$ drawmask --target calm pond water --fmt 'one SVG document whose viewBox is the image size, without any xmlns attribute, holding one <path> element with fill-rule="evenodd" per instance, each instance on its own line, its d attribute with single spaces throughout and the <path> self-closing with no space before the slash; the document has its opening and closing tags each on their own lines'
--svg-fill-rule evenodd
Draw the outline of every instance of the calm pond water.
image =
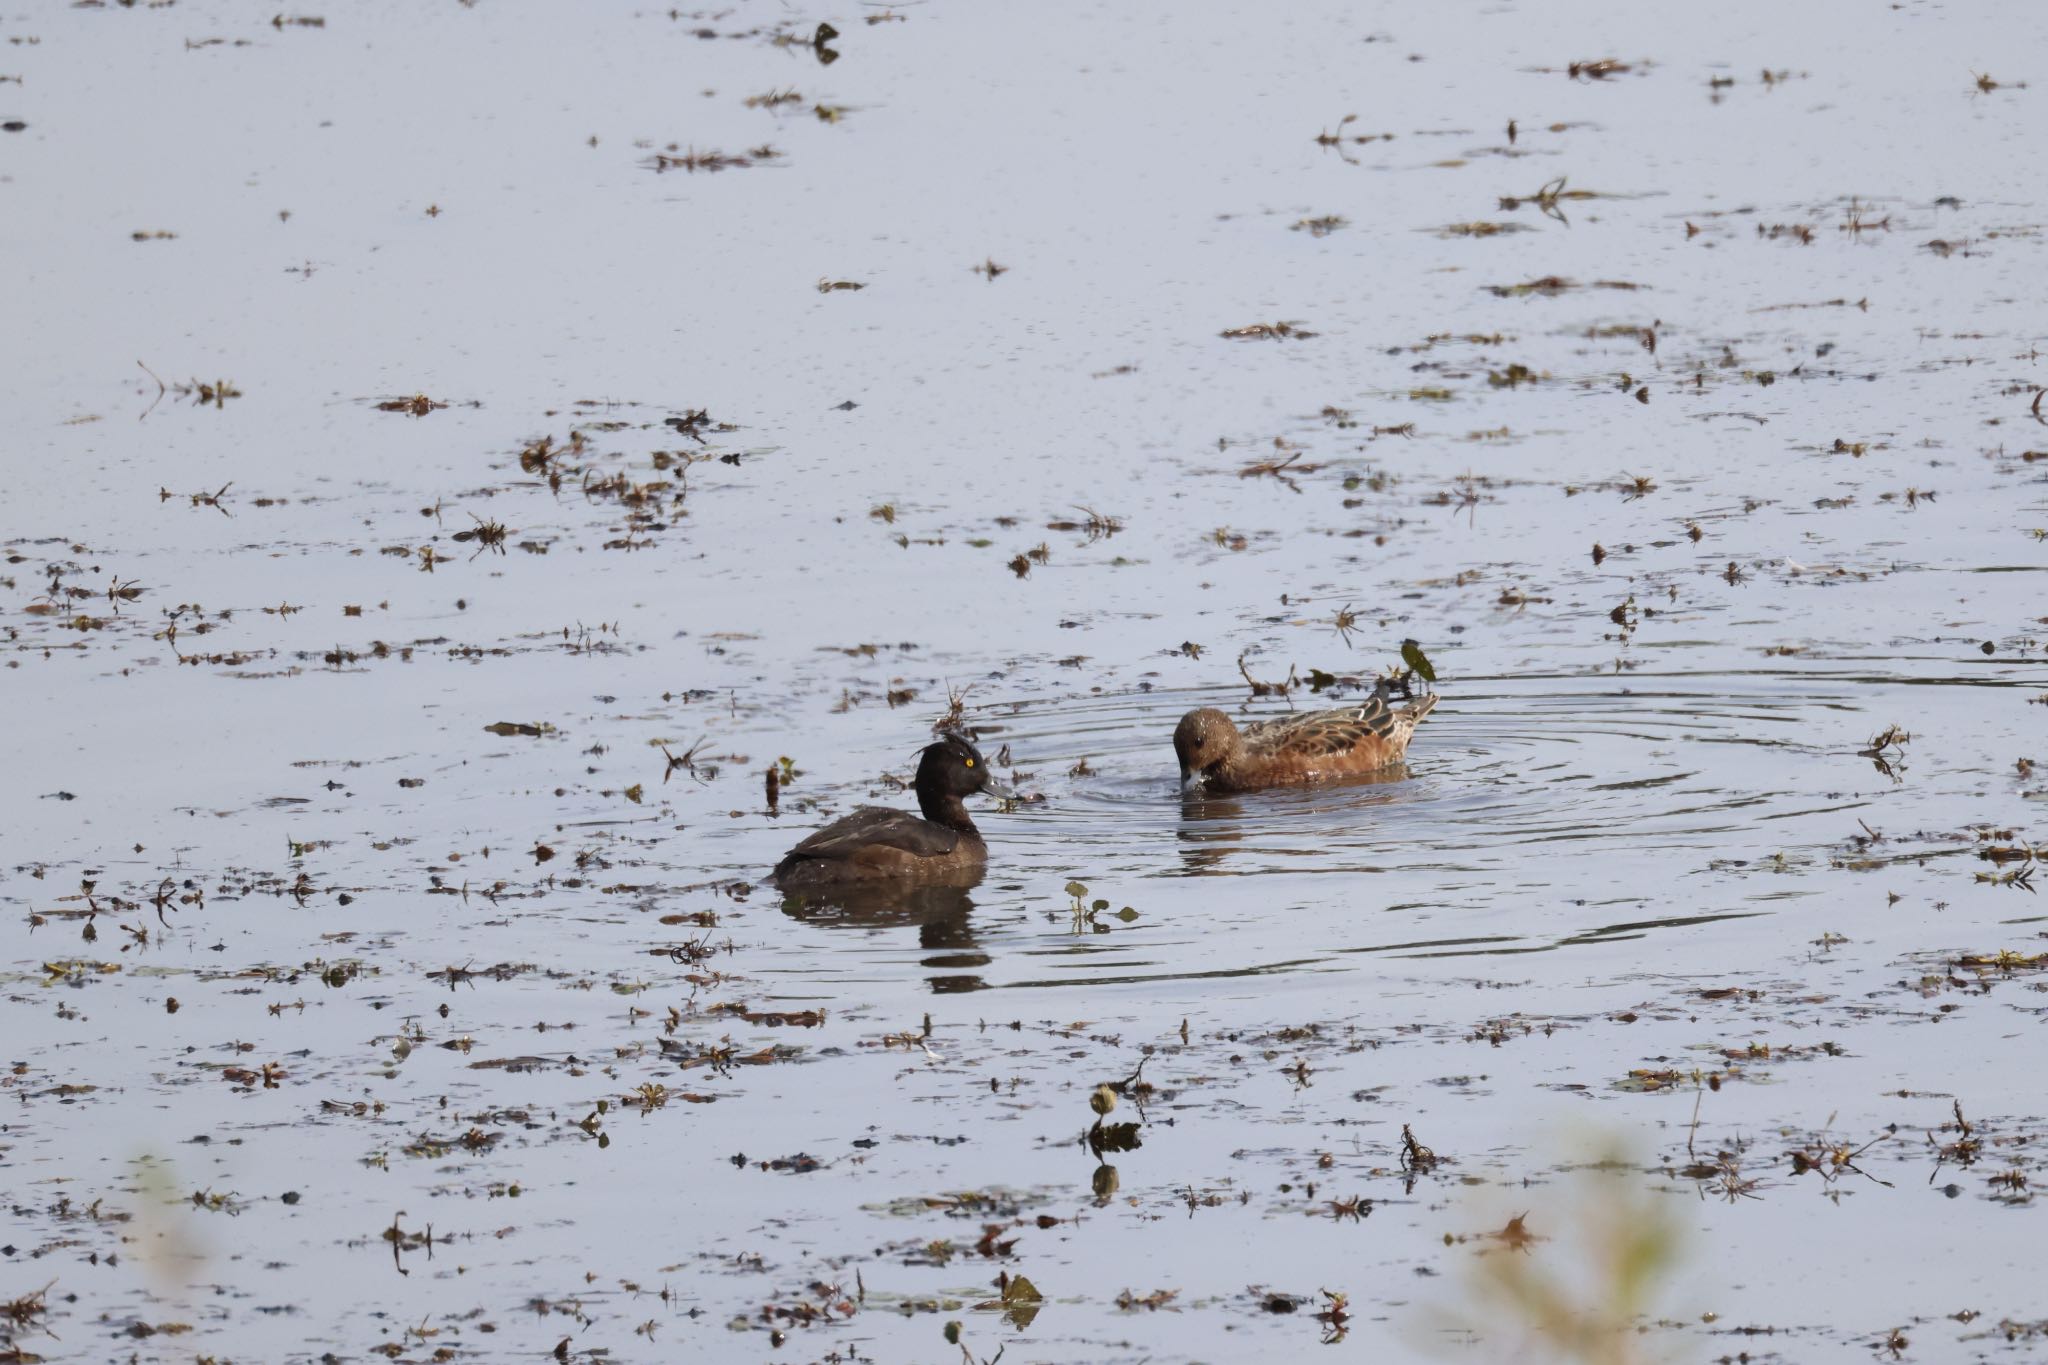
<svg viewBox="0 0 2048 1365">
<path fill-rule="evenodd" d="M 2041 107 L 2048 20 L 2036 5 L 986 6 L 597 8 L 500 1 L 277 10 L 146 0 L 0 16 L 0 250 L 8 264 L 8 496 L 0 520 L 0 687 L 11 720 L 0 848 L 4 1028 L 0 1360 L 1224 1361 L 1346 1354 L 1377 1360 L 2029 1360 L 2048 1348 L 2037 1204 L 2048 1175 L 2048 929 L 2032 879 L 2048 714 Z M 866 801 L 903 805 L 917 749 L 947 722 L 966 726 L 1030 800 L 985 811 L 989 873 L 972 888 L 788 903 L 760 879 L 804 832 Z M 1190 706 L 1267 716 L 1357 697 L 1415 638 L 1437 667 L 1440 704 L 1386 780 L 1184 802 L 1168 738 Z"/>
</svg>

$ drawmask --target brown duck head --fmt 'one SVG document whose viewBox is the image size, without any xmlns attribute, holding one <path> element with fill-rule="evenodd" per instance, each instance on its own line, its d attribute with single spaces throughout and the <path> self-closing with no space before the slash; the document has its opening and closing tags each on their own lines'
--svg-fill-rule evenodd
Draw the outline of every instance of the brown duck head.
<svg viewBox="0 0 2048 1365">
<path fill-rule="evenodd" d="M 1179 762 L 1182 790 L 1196 789 L 1238 750 L 1240 737 L 1237 727 L 1227 715 L 1214 708 L 1201 708 L 1188 712 L 1179 722 L 1174 735 L 1174 745 Z"/>
</svg>

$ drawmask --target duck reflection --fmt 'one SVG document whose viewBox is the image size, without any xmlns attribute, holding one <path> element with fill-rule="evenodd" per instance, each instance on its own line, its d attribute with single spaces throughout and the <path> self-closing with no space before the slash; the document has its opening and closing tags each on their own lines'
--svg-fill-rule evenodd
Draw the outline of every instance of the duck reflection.
<svg viewBox="0 0 2048 1365">
<path fill-rule="evenodd" d="M 781 909 L 793 919 L 827 928 L 863 929 L 873 931 L 915 927 L 920 948 L 927 954 L 919 964 L 933 971 L 927 982 L 936 994 L 960 993 L 984 989 L 988 984 L 977 971 L 991 962 L 974 935 L 970 917 L 975 904 L 969 893 L 982 882 L 986 869 L 972 866 L 938 881 L 925 880 L 916 885 L 848 884 L 785 892 Z"/>
<path fill-rule="evenodd" d="M 1181 795 L 1182 825 L 1178 834 L 1184 866 L 1189 873 L 1196 874 L 1215 870 L 1235 847 L 1244 841 L 1244 799 L 1238 796 L 1207 794 L 1198 791 Z"/>
<path fill-rule="evenodd" d="M 1314 817 L 1325 820 L 1397 799 L 1393 793 L 1366 790 L 1408 780 L 1411 773 L 1404 762 L 1386 768 L 1336 781 L 1240 795 L 1183 791 L 1180 799 L 1182 822 L 1178 834 L 1185 871 L 1192 875 L 1225 874 L 1222 864 L 1233 852 L 1245 849 L 1248 839 L 1259 833 L 1279 833 L 1292 823 Z"/>
</svg>

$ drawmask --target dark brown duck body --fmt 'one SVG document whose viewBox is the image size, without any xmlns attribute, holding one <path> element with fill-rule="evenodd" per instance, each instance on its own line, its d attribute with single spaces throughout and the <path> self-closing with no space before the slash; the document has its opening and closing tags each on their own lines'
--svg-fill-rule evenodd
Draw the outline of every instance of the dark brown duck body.
<svg viewBox="0 0 2048 1365">
<path fill-rule="evenodd" d="M 1184 788 L 1200 787 L 1219 792 L 1240 792 L 1275 786 L 1326 781 L 1378 771 L 1401 762 L 1417 725 L 1435 707 L 1435 695 L 1427 695 L 1396 709 L 1383 689 L 1359 706 L 1283 717 L 1239 727 L 1219 709 L 1203 708 L 1186 713 L 1173 736 Z"/>
<path fill-rule="evenodd" d="M 882 881 L 909 883 L 954 880 L 986 863 L 987 847 L 964 807 L 964 797 L 989 789 L 990 778 L 980 752 L 962 737 L 948 736 L 924 749 L 914 784 L 922 817 L 892 808 L 864 807 L 803 839 L 778 864 L 769 880 L 786 889 Z"/>
</svg>

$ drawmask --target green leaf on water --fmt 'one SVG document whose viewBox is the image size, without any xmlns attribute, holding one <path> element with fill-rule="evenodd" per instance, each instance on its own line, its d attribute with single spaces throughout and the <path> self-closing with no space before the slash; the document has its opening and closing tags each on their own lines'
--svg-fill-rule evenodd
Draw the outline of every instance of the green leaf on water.
<svg viewBox="0 0 2048 1365">
<path fill-rule="evenodd" d="M 1043 1297 L 1027 1278 L 1020 1276 L 1007 1280 L 1004 1285 L 1001 1298 L 974 1304 L 976 1311 L 998 1311 L 1020 1331 L 1028 1328 L 1041 1308 Z"/>
<path fill-rule="evenodd" d="M 1425 681 L 1433 684 L 1436 680 L 1436 671 L 1415 640 L 1410 639 L 1403 642 L 1401 650 L 1401 657 L 1406 666 Z"/>
</svg>

